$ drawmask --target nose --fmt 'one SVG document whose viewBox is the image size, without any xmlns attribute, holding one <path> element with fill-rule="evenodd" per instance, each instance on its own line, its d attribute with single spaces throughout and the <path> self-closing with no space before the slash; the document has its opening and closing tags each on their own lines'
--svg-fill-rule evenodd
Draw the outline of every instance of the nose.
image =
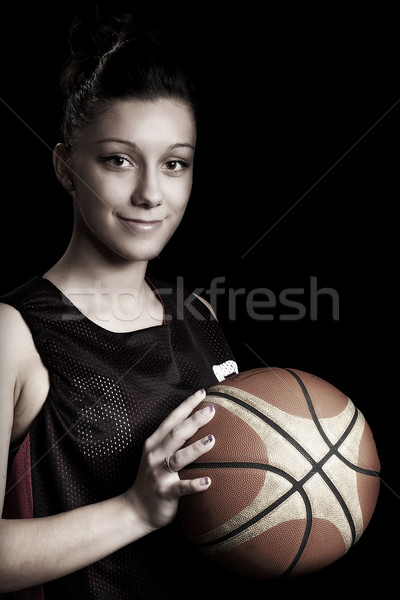
<svg viewBox="0 0 400 600">
<path fill-rule="evenodd" d="M 138 180 L 136 178 L 134 190 L 132 191 L 131 200 L 132 204 L 146 208 L 152 208 L 161 204 L 163 198 L 157 171 L 156 169 L 146 168 L 141 171 Z"/>
</svg>

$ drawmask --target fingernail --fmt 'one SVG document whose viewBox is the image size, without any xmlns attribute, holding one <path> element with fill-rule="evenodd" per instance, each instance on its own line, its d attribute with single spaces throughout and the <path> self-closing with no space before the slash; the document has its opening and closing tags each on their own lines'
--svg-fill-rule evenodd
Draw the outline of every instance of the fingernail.
<svg viewBox="0 0 400 600">
<path fill-rule="evenodd" d="M 194 398 L 198 398 L 202 397 L 205 393 L 205 390 L 203 388 L 199 390 L 194 394 Z"/>
<path fill-rule="evenodd" d="M 211 405 L 208 405 L 204 408 L 202 410 L 203 413 L 212 413 L 215 409 L 214 405 L 213 404 L 209 404 Z"/>
<path fill-rule="evenodd" d="M 205 445 L 209 444 L 210 443 L 214 440 L 214 436 L 210 434 L 211 435 L 209 435 L 202 439 L 202 444 Z"/>
<path fill-rule="evenodd" d="M 200 485 L 204 486 L 208 486 L 210 483 L 210 479 L 209 477 L 205 477 L 200 480 Z"/>
</svg>

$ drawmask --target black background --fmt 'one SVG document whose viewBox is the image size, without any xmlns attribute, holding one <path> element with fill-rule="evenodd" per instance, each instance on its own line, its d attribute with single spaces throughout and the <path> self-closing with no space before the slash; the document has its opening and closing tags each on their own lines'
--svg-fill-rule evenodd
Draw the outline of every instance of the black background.
<svg viewBox="0 0 400 600">
<path fill-rule="evenodd" d="M 166 278 L 183 277 L 187 287 L 208 290 L 213 279 L 223 277 L 224 295 L 218 296 L 217 313 L 242 370 L 265 365 L 295 368 L 316 374 L 345 392 L 363 413 L 372 428 L 382 464 L 381 493 L 373 519 L 361 539 L 347 555 L 321 573 L 296 583 L 296 589 L 326 591 L 366 591 L 375 583 L 383 591 L 396 584 L 398 556 L 400 489 L 398 470 L 398 304 L 397 221 L 400 114 L 400 43 L 396 15 L 385 6 L 349 8 L 325 3 L 323 9 L 304 3 L 261 9 L 259 3 L 245 3 L 245 7 L 209 8 L 204 3 L 135 6 L 139 21 L 161 26 L 174 40 L 177 52 L 191 64 L 203 99 L 204 122 L 199 134 L 192 198 L 180 229 L 151 268 Z M 58 140 L 59 109 L 58 80 L 60 65 L 65 56 L 68 27 L 78 2 L 64 7 L 59 3 L 15 3 L 1 9 L 1 138 L 2 292 L 45 270 L 59 258 L 69 240 L 71 217 L 69 200 L 54 176 L 50 152 Z M 267 288 L 276 298 L 276 307 L 263 311 L 268 320 L 253 319 L 246 308 L 246 298 L 255 288 Z M 281 305 L 280 292 L 294 288 L 298 291 L 290 299 L 303 303 L 306 315 L 296 320 L 296 309 Z M 317 319 L 311 319 L 310 279 L 332 292 L 317 297 Z M 235 316 L 229 294 L 242 288 L 245 293 L 237 296 Z M 339 319 L 333 317 L 332 294 L 339 298 Z M 265 590 L 282 591 L 270 583 Z"/>
</svg>

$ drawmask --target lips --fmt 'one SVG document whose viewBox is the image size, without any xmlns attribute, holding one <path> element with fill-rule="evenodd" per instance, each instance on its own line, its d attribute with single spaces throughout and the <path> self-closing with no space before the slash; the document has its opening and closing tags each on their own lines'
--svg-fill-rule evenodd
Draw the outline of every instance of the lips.
<svg viewBox="0 0 400 600">
<path fill-rule="evenodd" d="M 119 217 L 125 225 L 134 231 L 143 233 L 152 232 L 156 230 L 162 226 L 163 220 L 154 220 L 134 219 L 130 219 L 122 217 Z"/>
</svg>

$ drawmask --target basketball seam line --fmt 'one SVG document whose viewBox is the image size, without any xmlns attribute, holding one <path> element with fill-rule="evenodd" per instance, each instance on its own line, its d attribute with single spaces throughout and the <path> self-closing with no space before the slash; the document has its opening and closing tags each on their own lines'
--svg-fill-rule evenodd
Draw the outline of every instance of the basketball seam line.
<svg viewBox="0 0 400 600">
<path fill-rule="evenodd" d="M 379 472 L 373 470 L 362 468 L 346 459 L 339 451 L 339 447 L 343 444 L 353 428 L 359 416 L 359 411 L 355 407 L 355 412 L 347 428 L 337 442 L 334 444 L 323 436 L 330 450 L 320 461 L 316 461 L 295 439 L 274 421 L 256 409 L 230 394 L 216 391 L 211 394 L 218 397 L 222 397 L 239 405 L 243 408 L 250 411 L 256 416 L 268 424 L 301 453 L 306 460 L 315 467 L 326 461 L 335 454 L 339 460 L 340 460 L 350 468 L 362 474 L 380 478 Z"/>
<path fill-rule="evenodd" d="M 304 477 L 297 483 L 298 489 L 305 484 L 305 482 L 313 476 L 318 473 L 332 492 L 342 509 L 351 531 L 352 545 L 356 540 L 356 531 L 354 521 L 345 501 L 337 488 L 323 470 L 323 466 L 334 454 L 350 468 L 368 475 L 377 476 L 376 472 L 363 469 L 351 463 L 340 454 L 338 449 L 347 437 L 353 428 L 358 418 L 359 412 L 356 408 L 351 421 L 339 440 L 334 444 L 328 439 L 320 424 L 307 389 L 301 380 L 301 387 L 314 422 L 321 436 L 327 444 L 329 448 L 328 452 L 320 461 L 316 461 L 295 439 L 271 419 L 256 409 L 237 398 L 229 394 L 221 392 L 212 392 L 215 396 L 223 397 L 241 406 L 246 410 L 250 411 L 272 427 L 285 439 L 290 443 L 309 461 L 312 467 Z M 247 467 L 268 469 L 272 471 L 271 465 L 263 465 L 260 463 L 248 463 Z M 212 463 L 208 463 L 204 464 L 200 463 L 195 463 L 186 468 L 194 467 L 197 468 L 211 467 Z M 219 467 L 224 466 L 234 466 L 227 463 L 220 463 Z M 288 368 L 288 372 L 298 379 Z M 296 491 L 293 487 L 291 493 Z M 248 527 L 252 524 L 250 519 Z M 215 463 L 213 468 L 218 468 Z M 241 464 L 236 463 L 236 468 Z"/>
<path fill-rule="evenodd" d="M 247 529 L 259 521 L 277 508 L 297 491 L 303 499 L 306 511 L 306 524 L 301 543 L 295 556 L 290 564 L 280 576 L 283 577 L 291 571 L 297 563 L 301 557 L 307 544 L 311 532 L 312 524 L 312 508 L 310 500 L 307 493 L 299 482 L 292 476 L 279 468 L 261 463 L 236 463 L 240 466 L 252 466 L 273 472 L 287 480 L 293 485 L 289 490 L 274 502 L 249 520 L 230 532 L 212 541 L 203 543 L 197 543 L 196 545 L 203 548 L 215 546 L 234 537 Z M 220 463 L 230 468 L 234 468 L 235 463 Z M 200 468 L 201 464 L 192 465 Z M 212 466 L 206 463 L 202 466 Z M 217 463 L 211 463 L 216 468 Z"/>
<path fill-rule="evenodd" d="M 338 455 L 337 448 L 344 442 L 353 428 L 360 412 L 356 409 L 351 421 L 343 434 L 335 444 L 329 443 L 329 451 L 320 461 L 316 461 L 294 438 L 270 418 L 258 410 L 232 395 L 221 392 L 213 392 L 212 395 L 223 397 L 251 412 L 268 424 L 297 449 L 310 463 L 312 467 L 304 477 L 299 481 L 299 485 L 304 485 L 306 481 L 319 472 L 321 477 L 334 495 L 342 509 L 351 531 L 352 545 L 356 540 L 356 530 L 354 522 L 346 503 L 338 489 L 325 473 L 322 467 L 328 459 L 335 454 L 340 460 L 342 455 Z"/>
<path fill-rule="evenodd" d="M 307 389 L 304 383 L 298 375 L 290 369 L 286 368 L 285 370 L 291 374 L 297 381 L 302 391 L 305 398 L 314 423 L 326 444 L 332 449 L 336 449 L 334 452 L 336 456 L 350 468 L 360 473 L 376 477 L 380 476 L 379 472 L 361 467 L 352 463 L 341 454 L 338 449 L 349 434 L 352 428 L 353 428 L 358 417 L 359 411 L 355 406 L 355 415 L 357 415 L 356 419 L 353 417 L 348 427 L 337 442 L 333 444 L 326 435 L 317 415 L 311 398 Z"/>
<path fill-rule="evenodd" d="M 295 378 L 300 387 L 307 404 L 310 413 L 313 421 L 321 436 L 328 446 L 332 447 L 331 443 L 320 423 L 317 415 L 312 401 L 306 386 L 299 376 L 296 373 L 289 369 L 284 369 L 289 373 Z"/>
<path fill-rule="evenodd" d="M 313 421 L 321 437 L 329 448 L 328 452 L 317 462 L 294 438 L 271 419 L 256 409 L 232 395 L 221 392 L 211 392 L 216 396 L 225 398 L 243 407 L 268 424 L 299 451 L 312 467 L 299 481 L 281 469 L 265 463 L 243 462 L 194 463 L 185 468 L 251 468 L 274 472 L 289 481 L 292 485 L 291 489 L 262 511 L 232 531 L 213 541 L 197 545 L 201 547 L 213 547 L 236 536 L 250 527 L 273 511 L 297 491 L 303 499 L 306 512 L 306 524 L 302 540 L 296 555 L 288 567 L 279 577 L 284 577 L 292 570 L 300 559 L 306 547 L 312 527 L 312 508 L 310 500 L 303 486 L 314 474 L 319 474 L 334 495 L 345 516 L 351 531 L 352 545 L 356 540 L 356 528 L 351 514 L 346 502 L 337 488 L 327 475 L 323 469 L 324 464 L 334 455 L 349 468 L 366 475 L 380 477 L 378 472 L 360 467 L 350 462 L 339 452 L 339 448 L 344 442 L 354 427 L 360 414 L 356 407 L 351 420 L 346 429 L 335 443 L 330 442 L 319 420 L 307 388 L 301 379 L 291 369 L 284 369 L 293 376 L 298 383 L 305 399 Z"/>
<path fill-rule="evenodd" d="M 309 498 L 303 487 L 307 480 L 318 473 L 330 489 L 343 511 L 351 531 L 352 543 L 355 544 L 356 535 L 356 531 L 353 519 L 345 501 L 336 487 L 322 470 L 318 469 L 311 469 L 303 478 L 298 481 L 286 472 L 271 465 L 263 463 L 241 462 L 233 462 L 227 463 L 221 462 L 215 463 L 194 463 L 189 467 L 194 468 L 216 469 L 219 468 L 246 468 L 259 469 L 272 472 L 281 476 L 292 483 L 292 488 L 274 502 L 241 526 L 228 534 L 204 545 L 208 546 L 212 546 L 232 537 L 251 526 L 256 522 L 271 512 L 294 493 L 299 492 L 305 502 L 305 497 Z"/>
</svg>

